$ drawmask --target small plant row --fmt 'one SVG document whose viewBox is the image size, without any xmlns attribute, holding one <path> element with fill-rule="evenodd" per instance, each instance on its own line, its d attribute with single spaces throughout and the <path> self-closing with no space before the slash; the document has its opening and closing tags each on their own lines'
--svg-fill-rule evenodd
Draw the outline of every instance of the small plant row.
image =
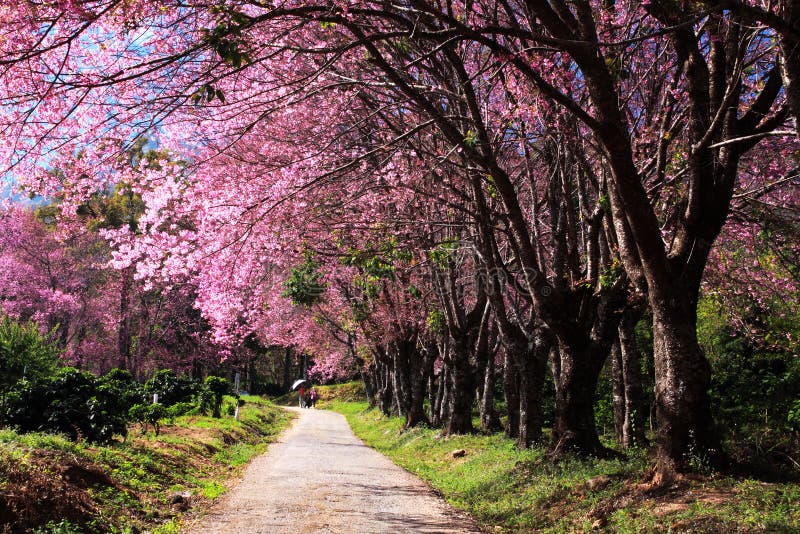
<svg viewBox="0 0 800 534">
<path fill-rule="evenodd" d="M 231 390 L 228 379 L 211 375 L 203 381 L 186 376 L 180 376 L 171 370 L 160 370 L 144 383 L 140 383 L 127 370 L 115 369 L 99 377 L 72 367 L 61 367 L 60 352 L 38 329 L 34 323 L 18 323 L 6 317 L 0 320 L 0 426 L 13 429 L 21 433 L 39 432 L 60 433 L 75 441 L 82 440 L 97 443 L 110 442 L 115 435 L 126 437 L 130 423 L 140 424 L 143 433 L 151 428 L 158 434 L 161 422 L 192 412 L 220 417 L 223 396 Z"/>
<path fill-rule="evenodd" d="M 129 423 L 139 424 L 143 434 L 151 428 L 157 435 L 164 420 L 172 421 L 177 416 L 192 413 L 221 417 L 222 397 L 230 391 L 228 379 L 209 375 L 204 381 L 180 376 L 171 370 L 161 370 L 143 384 L 136 381 L 127 370 L 116 369 L 98 377 L 71 367 L 59 368 L 52 376 L 19 380 L 10 391 L 5 391 L 0 402 L 0 425 L 22 433 L 37 432 L 60 433 L 75 441 L 82 440 L 98 443 L 110 442 L 115 435 L 127 436 Z M 158 394 L 158 402 L 152 402 L 154 394 Z M 237 399 L 240 405 L 245 401 Z"/>
</svg>

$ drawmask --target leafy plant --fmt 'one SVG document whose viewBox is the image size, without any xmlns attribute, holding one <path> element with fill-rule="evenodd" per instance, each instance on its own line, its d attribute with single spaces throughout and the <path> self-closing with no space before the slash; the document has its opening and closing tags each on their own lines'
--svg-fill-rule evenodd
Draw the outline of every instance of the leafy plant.
<svg viewBox="0 0 800 534">
<path fill-rule="evenodd" d="M 137 404 L 131 407 L 129 411 L 130 420 L 141 425 L 142 434 L 146 433 L 149 427 L 153 428 L 155 435 L 159 435 L 160 431 L 161 421 L 169 416 L 167 410 L 163 405 L 156 403 L 151 404 Z"/>
<path fill-rule="evenodd" d="M 800 400 L 795 400 L 792 405 L 787 415 L 787 422 L 791 430 L 796 433 L 800 433 Z"/>
<path fill-rule="evenodd" d="M 144 388 L 145 392 L 151 396 L 158 393 L 158 403 L 166 407 L 181 402 L 190 402 L 200 389 L 200 383 L 188 376 L 178 376 L 174 371 L 167 369 L 159 371 L 145 383 Z"/>
<path fill-rule="evenodd" d="M 291 269 L 289 277 L 284 284 L 285 289 L 282 296 L 291 300 L 294 305 L 308 307 L 322 300 L 326 287 L 322 280 L 322 273 L 320 270 L 321 265 L 310 252 L 305 252 L 304 262 L 297 267 Z"/>
<path fill-rule="evenodd" d="M 230 389 L 230 385 L 228 380 L 224 378 L 215 376 L 210 376 L 205 379 L 203 390 L 208 393 L 201 395 L 201 409 L 205 414 L 209 409 L 212 413 L 212 417 L 218 418 L 221 417 L 221 408 L 223 396 L 228 393 Z"/>
<path fill-rule="evenodd" d="M 33 534 L 80 534 L 84 531 L 79 527 L 67 520 L 63 520 L 59 522 L 51 521 L 42 527 L 31 530 Z"/>
<path fill-rule="evenodd" d="M 0 395 L 4 394 L 18 381 L 24 378 L 35 380 L 53 375 L 59 364 L 60 349 L 50 340 L 51 336 L 41 334 L 38 326 L 33 322 L 20 323 L 4 315 L 0 320 Z"/>
<path fill-rule="evenodd" d="M 137 382 L 129 371 L 120 369 L 113 369 L 105 375 L 98 378 L 100 391 L 104 394 L 108 404 L 112 405 L 119 412 L 127 414 L 130 408 L 134 405 L 145 401 L 145 392 L 141 384 Z"/>
<path fill-rule="evenodd" d="M 4 425 L 16 428 L 22 433 L 39 431 L 61 433 L 73 440 L 83 440 L 101 443 L 111 441 L 114 434 L 127 435 L 127 415 L 110 391 L 102 387 L 100 381 L 91 374 L 67 367 L 62 369 L 53 377 L 43 379 L 37 382 L 22 379 L 11 393 L 7 395 L 0 407 L 0 420 Z"/>
<path fill-rule="evenodd" d="M 174 422 L 175 418 L 186 414 L 190 412 L 196 408 L 195 404 L 186 402 L 180 402 L 166 408 L 166 414 L 168 419 L 170 423 Z"/>
</svg>

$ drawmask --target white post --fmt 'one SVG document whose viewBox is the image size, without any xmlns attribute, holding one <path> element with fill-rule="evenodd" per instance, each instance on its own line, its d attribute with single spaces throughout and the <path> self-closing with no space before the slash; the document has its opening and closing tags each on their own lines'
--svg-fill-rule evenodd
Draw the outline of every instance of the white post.
<svg viewBox="0 0 800 534">
<path fill-rule="evenodd" d="M 235 375 L 235 379 L 234 390 L 236 394 L 235 420 L 239 422 L 239 401 L 240 379 L 240 373 L 236 371 Z"/>
</svg>

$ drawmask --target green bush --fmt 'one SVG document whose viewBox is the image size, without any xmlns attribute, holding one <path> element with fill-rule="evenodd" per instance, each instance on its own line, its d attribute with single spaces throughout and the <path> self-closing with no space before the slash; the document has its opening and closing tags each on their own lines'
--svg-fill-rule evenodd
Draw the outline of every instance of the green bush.
<svg viewBox="0 0 800 534">
<path fill-rule="evenodd" d="M 165 369 L 156 372 L 154 376 L 145 383 L 144 390 L 151 398 L 154 393 L 158 394 L 158 403 L 166 407 L 181 402 L 191 402 L 200 389 L 200 383 L 188 376 L 179 376 L 172 370 Z"/>
<path fill-rule="evenodd" d="M 787 423 L 791 431 L 796 433 L 800 433 L 800 400 L 795 400 L 792 404 L 787 416 Z"/>
<path fill-rule="evenodd" d="M 698 336 L 713 368 L 711 394 L 716 418 L 724 428 L 739 434 L 760 434 L 766 431 L 784 433 L 790 421 L 788 416 L 796 399 L 800 398 L 800 362 L 795 355 L 772 348 L 758 347 L 752 341 L 736 331 L 725 309 L 713 297 L 704 297 L 698 305 Z"/>
<path fill-rule="evenodd" d="M 732 321 L 729 310 L 711 294 L 701 299 L 698 308 L 698 337 L 713 369 L 710 393 L 714 419 L 725 440 L 725 447 L 732 458 L 752 472 L 771 477 L 781 476 L 790 471 L 799 472 L 795 459 L 800 451 L 800 412 L 795 411 L 800 397 L 800 361 L 795 354 L 779 344 L 765 343 L 767 335 L 779 335 L 766 324 L 757 324 L 764 316 L 754 310 L 749 318 L 757 332 L 766 332 L 760 340 L 742 333 L 749 327 Z M 791 338 L 797 338 L 797 331 L 790 329 Z"/>
<path fill-rule="evenodd" d="M 161 421 L 169 416 L 166 408 L 160 404 L 136 404 L 129 409 L 129 417 L 132 422 L 140 424 L 143 435 L 147 432 L 149 426 L 152 426 L 156 435 L 159 436 Z"/>
<path fill-rule="evenodd" d="M 234 398 L 229 401 L 223 403 L 223 411 L 226 415 L 235 416 L 237 407 L 241 407 L 245 405 L 246 401 L 240 397 L 235 396 Z"/>
<path fill-rule="evenodd" d="M 99 386 L 105 397 L 112 406 L 108 407 L 126 415 L 133 405 L 145 402 L 146 395 L 142 386 L 133 376 L 129 371 L 121 369 L 113 369 L 105 375 L 99 377 Z"/>
<path fill-rule="evenodd" d="M 54 377 L 46 378 L 36 382 L 28 380 L 20 380 L 0 405 L 0 420 L 3 425 L 15 428 L 21 433 L 34 432 L 62 433 L 72 440 L 82 439 L 91 442 L 103 443 L 111 441 L 114 434 L 127 435 L 127 413 L 121 409 L 112 392 L 102 387 L 100 381 L 92 375 L 69 367 L 58 371 Z"/>
<path fill-rule="evenodd" d="M 167 417 L 170 423 L 174 422 L 175 418 L 186 414 L 192 411 L 196 408 L 195 404 L 186 402 L 180 402 L 166 408 Z"/>
<path fill-rule="evenodd" d="M 230 389 L 230 385 L 228 380 L 224 378 L 215 376 L 208 376 L 205 381 L 199 396 L 199 405 L 201 412 L 205 414 L 211 411 L 213 417 L 217 418 L 221 417 L 221 408 L 223 396 L 228 393 Z"/>
<path fill-rule="evenodd" d="M 0 396 L 12 389 L 17 382 L 24 378 L 34 381 L 54 375 L 59 365 L 60 349 L 46 336 L 41 334 L 38 327 L 34 322 L 20 323 L 4 315 L 0 320 Z"/>
</svg>

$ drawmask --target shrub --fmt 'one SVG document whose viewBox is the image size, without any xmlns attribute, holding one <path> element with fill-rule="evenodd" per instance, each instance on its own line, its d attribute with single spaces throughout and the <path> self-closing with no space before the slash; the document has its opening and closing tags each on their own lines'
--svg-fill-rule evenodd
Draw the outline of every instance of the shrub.
<svg viewBox="0 0 800 534">
<path fill-rule="evenodd" d="M 787 422 L 789 427 L 792 432 L 796 433 L 800 433 L 800 400 L 795 400 L 792 405 L 788 413 L 787 418 Z"/>
<path fill-rule="evenodd" d="M 127 413 L 122 411 L 112 393 L 102 388 L 99 380 L 92 375 L 73 368 L 63 368 L 53 377 L 36 381 L 22 380 L 17 383 L 14 390 L 9 393 L 0 407 L 0 418 L 4 425 L 14 427 L 20 432 L 44 432 L 61 433 L 73 440 L 83 439 L 87 441 L 101 443 L 111 441 L 114 434 L 127 435 Z"/>
<path fill-rule="evenodd" d="M 178 376 L 173 370 L 160 370 L 150 379 L 145 383 L 144 388 L 145 392 L 150 396 L 156 392 L 158 395 L 158 403 L 167 407 L 180 402 L 190 402 L 200 389 L 199 382 L 187 376 Z"/>
<path fill-rule="evenodd" d="M 4 394 L 14 386 L 16 382 L 24 378 L 35 381 L 54 375 L 59 365 L 60 349 L 46 336 L 41 334 L 37 325 L 33 322 L 19 323 L 4 315 L 0 320 L 0 395 Z"/>
<path fill-rule="evenodd" d="M 36 528 L 32 530 L 32 534 L 80 534 L 85 531 L 83 529 L 67 520 L 62 520 L 57 523 L 52 520 L 42 527 Z"/>
<path fill-rule="evenodd" d="M 153 404 L 137 404 L 131 407 L 129 411 L 129 417 L 131 421 L 141 425 L 142 435 L 148 431 L 148 426 L 152 426 L 156 435 L 159 435 L 161 421 L 167 417 L 168 413 L 166 408 L 160 404 L 155 403 Z"/>
<path fill-rule="evenodd" d="M 175 418 L 186 414 L 190 412 L 197 407 L 192 403 L 184 402 L 180 402 L 166 408 L 167 417 L 170 423 L 174 422 Z"/>
<path fill-rule="evenodd" d="M 800 397 L 800 362 L 793 353 L 783 352 L 775 348 L 756 346 L 751 339 L 737 332 L 720 303 L 710 297 L 706 297 L 698 304 L 698 335 L 713 369 L 711 395 L 715 418 L 726 431 L 743 435 L 759 436 L 766 432 L 781 435 L 788 429 L 788 417 L 794 401 Z"/>
<path fill-rule="evenodd" d="M 213 394 L 208 388 L 204 387 L 199 391 L 197 398 L 197 404 L 199 412 L 203 415 L 207 415 L 209 412 L 213 412 L 214 398 Z"/>
<path fill-rule="evenodd" d="M 221 417 L 221 408 L 223 396 L 228 393 L 230 389 L 230 385 L 228 380 L 224 378 L 215 376 L 210 376 L 205 379 L 200 395 L 200 410 L 205 414 L 210 410 L 212 413 L 212 417 L 218 418 Z"/>
<path fill-rule="evenodd" d="M 100 389 L 114 409 L 121 413 L 126 414 L 133 405 L 145 402 L 146 394 L 141 384 L 137 382 L 129 371 L 121 369 L 113 369 L 99 378 Z"/>
<path fill-rule="evenodd" d="M 237 407 L 239 408 L 245 405 L 246 401 L 239 396 L 235 396 L 231 402 L 224 402 L 224 410 L 227 415 L 234 416 L 236 413 Z"/>
</svg>

